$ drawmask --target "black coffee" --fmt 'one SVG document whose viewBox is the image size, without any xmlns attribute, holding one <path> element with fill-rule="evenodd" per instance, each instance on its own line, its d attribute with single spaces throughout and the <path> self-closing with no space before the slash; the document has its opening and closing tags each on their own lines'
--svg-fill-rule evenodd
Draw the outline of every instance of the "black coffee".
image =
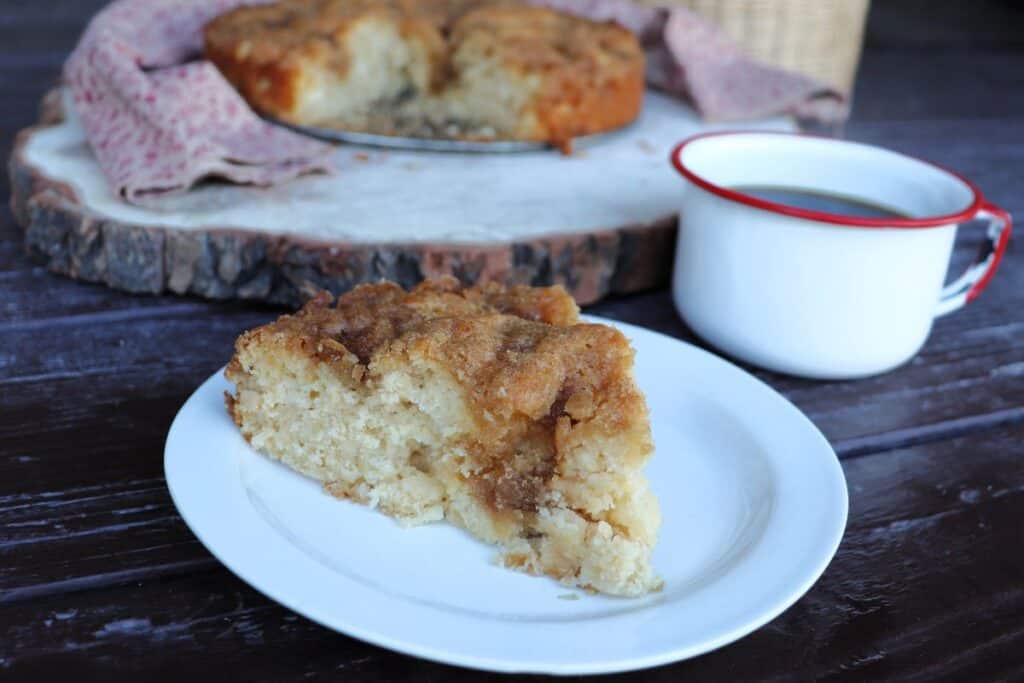
<svg viewBox="0 0 1024 683">
<path fill-rule="evenodd" d="M 730 189 L 764 200 L 789 206 L 850 217 L 871 218 L 907 218 L 906 214 L 860 199 L 802 189 L 759 186 L 738 186 Z"/>
</svg>

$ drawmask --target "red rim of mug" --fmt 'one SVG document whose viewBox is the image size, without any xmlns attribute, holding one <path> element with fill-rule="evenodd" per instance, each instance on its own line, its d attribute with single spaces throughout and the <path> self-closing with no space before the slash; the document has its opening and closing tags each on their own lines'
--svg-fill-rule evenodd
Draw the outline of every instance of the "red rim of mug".
<svg viewBox="0 0 1024 683">
<path fill-rule="evenodd" d="M 724 198 L 760 209 L 804 219 L 844 226 L 872 228 L 928 228 L 970 221 L 983 207 L 985 200 L 981 192 L 970 180 L 955 172 L 929 161 L 876 146 L 837 140 L 809 134 L 778 131 L 725 131 L 704 133 L 688 138 L 674 147 L 671 154 L 671 161 L 676 170 L 691 182 L 707 191 Z M 762 135 L 787 136 L 825 140 L 838 144 L 859 146 L 898 155 L 928 165 L 961 181 L 973 194 L 972 202 L 964 209 L 953 214 L 914 218 L 861 218 L 801 208 L 765 200 L 715 184 L 688 168 L 681 159 L 684 148 L 694 142 L 712 137 L 736 136 L 734 135 Z"/>
</svg>

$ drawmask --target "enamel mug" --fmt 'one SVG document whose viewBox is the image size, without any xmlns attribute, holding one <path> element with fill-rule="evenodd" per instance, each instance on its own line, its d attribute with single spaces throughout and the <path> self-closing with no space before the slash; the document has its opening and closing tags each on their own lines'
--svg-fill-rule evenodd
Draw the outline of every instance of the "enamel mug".
<svg viewBox="0 0 1024 683">
<path fill-rule="evenodd" d="M 935 317 L 957 310 L 978 296 L 994 275 L 1011 233 L 1011 216 L 988 202 L 969 180 L 933 164 L 870 145 L 792 133 L 730 132 L 699 135 L 680 143 L 672 152 L 671 161 L 684 180 L 672 294 L 679 313 L 698 336 L 731 356 L 779 372 L 821 379 L 857 378 L 887 371 L 909 360 L 924 344 Z M 741 191 L 745 187 L 776 187 L 846 198 L 892 209 L 899 217 L 864 218 L 776 203 Z M 987 240 L 978 258 L 961 276 L 943 287 L 959 223 L 984 220 Z"/>
</svg>

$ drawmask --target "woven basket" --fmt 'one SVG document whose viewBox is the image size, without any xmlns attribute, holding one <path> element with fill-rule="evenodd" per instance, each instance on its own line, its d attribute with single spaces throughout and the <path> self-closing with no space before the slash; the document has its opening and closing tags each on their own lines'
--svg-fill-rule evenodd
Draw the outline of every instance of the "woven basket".
<svg viewBox="0 0 1024 683">
<path fill-rule="evenodd" d="M 712 21 L 719 26 L 751 56 L 762 62 L 807 75 L 849 95 L 852 89 L 859 60 L 866 17 L 870 0 L 638 0 L 644 4 L 662 6 L 669 4 L 683 6 Z"/>
</svg>

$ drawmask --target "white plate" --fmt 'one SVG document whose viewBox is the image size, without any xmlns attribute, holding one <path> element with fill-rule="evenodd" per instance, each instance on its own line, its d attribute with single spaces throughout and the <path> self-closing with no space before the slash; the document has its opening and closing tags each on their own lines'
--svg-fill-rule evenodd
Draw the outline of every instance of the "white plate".
<svg viewBox="0 0 1024 683">
<path fill-rule="evenodd" d="M 732 642 L 774 618 L 810 588 L 832 558 L 846 525 L 847 495 L 843 473 L 829 444 L 807 418 L 769 387 L 732 365 L 696 347 L 638 327 L 601 320 L 619 327 L 635 344 L 637 378 L 648 399 L 657 450 L 646 471 L 662 506 L 663 524 L 653 563 L 666 582 L 663 591 L 636 600 L 595 596 L 568 589 L 547 578 L 529 576 L 493 566 L 494 549 L 443 523 L 404 530 L 382 513 L 325 495 L 317 484 L 251 451 L 225 412 L 222 393 L 230 387 L 220 373 L 207 380 L 185 403 L 171 427 L 164 456 L 168 487 L 182 517 L 205 546 L 232 571 L 262 593 L 326 627 L 390 649 L 446 663 L 496 671 L 583 674 L 639 669 L 691 657 Z"/>
</svg>

